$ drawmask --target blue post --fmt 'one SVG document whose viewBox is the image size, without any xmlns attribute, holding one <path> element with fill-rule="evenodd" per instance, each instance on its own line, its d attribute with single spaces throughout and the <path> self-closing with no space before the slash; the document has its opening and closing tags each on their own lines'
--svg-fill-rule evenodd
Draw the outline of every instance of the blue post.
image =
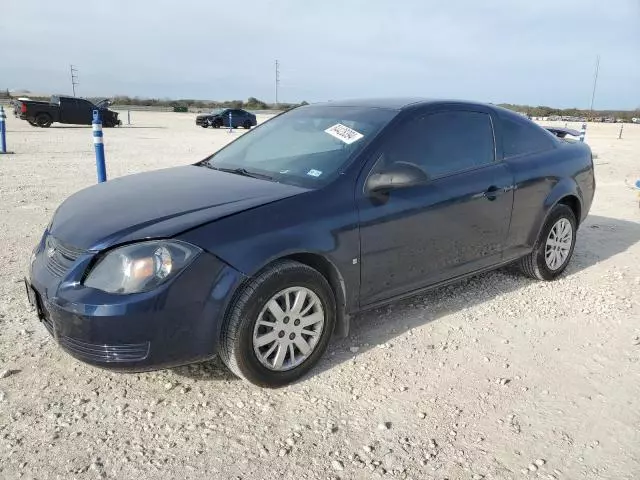
<svg viewBox="0 0 640 480">
<path fill-rule="evenodd" d="M 93 119 L 92 123 L 93 133 L 93 139 L 95 148 L 96 160 L 96 165 L 98 181 L 100 183 L 107 181 L 106 174 L 106 170 L 103 138 L 102 125 L 99 110 L 93 110 Z"/>
<path fill-rule="evenodd" d="M 579 142 L 584 142 L 584 140 L 586 133 L 586 129 L 587 127 L 586 122 L 584 122 L 581 127 L 579 140 L 581 141 Z"/>
<path fill-rule="evenodd" d="M 6 117 L 3 106 L 0 106 L 0 153 L 6 153 Z"/>
<path fill-rule="evenodd" d="M 127 125 L 130 125 L 130 110 L 128 110 L 127 113 Z"/>
<path fill-rule="evenodd" d="M 6 115 L 3 106 L 0 106 L 0 154 L 11 154 L 14 152 L 8 152 L 6 149 Z"/>
<path fill-rule="evenodd" d="M 232 133 L 233 126 L 232 123 L 232 113 L 230 110 L 229 115 L 229 133 Z"/>
</svg>

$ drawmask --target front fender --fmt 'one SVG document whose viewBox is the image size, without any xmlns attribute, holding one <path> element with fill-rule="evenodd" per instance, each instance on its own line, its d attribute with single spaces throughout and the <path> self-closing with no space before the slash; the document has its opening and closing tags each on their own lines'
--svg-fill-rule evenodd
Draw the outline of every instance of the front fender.
<svg viewBox="0 0 640 480">
<path fill-rule="evenodd" d="M 360 265 L 359 260 L 360 244 L 358 218 L 351 200 L 331 193 L 312 191 L 226 217 L 181 234 L 179 238 L 205 249 L 244 274 L 251 277 L 274 261 L 283 258 L 291 258 L 314 261 L 313 256 L 331 266 L 341 277 L 340 283 L 344 284 L 347 312 L 357 308 L 358 294 L 360 286 Z"/>
</svg>

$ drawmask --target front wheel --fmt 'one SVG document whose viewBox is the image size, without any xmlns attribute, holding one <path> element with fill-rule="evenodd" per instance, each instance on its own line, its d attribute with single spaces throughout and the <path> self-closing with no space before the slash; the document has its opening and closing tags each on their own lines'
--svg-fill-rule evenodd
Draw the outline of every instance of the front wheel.
<svg viewBox="0 0 640 480">
<path fill-rule="evenodd" d="M 220 357 L 234 374 L 256 385 L 272 388 L 280 387 L 293 382 L 309 371 L 318 361 L 328 345 L 335 324 L 336 308 L 333 292 L 327 281 L 318 271 L 304 264 L 287 260 L 274 263 L 245 285 L 232 303 L 223 326 L 220 343 Z"/>
<path fill-rule="evenodd" d="M 532 278 L 540 280 L 552 280 L 558 277 L 566 268 L 572 256 L 576 241 L 577 221 L 572 209 L 560 203 L 553 208 L 547 218 L 532 252 L 520 261 L 520 266 L 523 272 Z"/>
<path fill-rule="evenodd" d="M 243 124 L 243 128 L 246 129 L 250 129 L 251 127 L 251 122 L 248 120 L 246 120 Z"/>
</svg>

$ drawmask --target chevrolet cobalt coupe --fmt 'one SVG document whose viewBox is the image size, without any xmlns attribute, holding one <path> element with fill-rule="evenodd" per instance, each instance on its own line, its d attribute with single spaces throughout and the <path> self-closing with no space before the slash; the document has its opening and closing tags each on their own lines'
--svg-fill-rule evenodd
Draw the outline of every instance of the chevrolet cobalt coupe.
<svg viewBox="0 0 640 480">
<path fill-rule="evenodd" d="M 578 227 L 588 214 L 595 188 L 591 150 L 586 144 L 563 139 L 519 115 L 495 106 L 464 102 L 406 99 L 340 102 L 300 107 L 271 119 L 199 163 L 118 178 L 77 192 L 61 204 L 34 250 L 26 282 L 28 296 L 42 322 L 62 348 L 79 359 L 103 367 L 135 372 L 202 361 L 218 354 L 234 374 L 261 386 L 276 387 L 295 381 L 317 363 L 334 333 L 346 336 L 352 314 L 516 261 L 528 276 L 551 281 L 563 272 L 573 253 Z"/>
</svg>

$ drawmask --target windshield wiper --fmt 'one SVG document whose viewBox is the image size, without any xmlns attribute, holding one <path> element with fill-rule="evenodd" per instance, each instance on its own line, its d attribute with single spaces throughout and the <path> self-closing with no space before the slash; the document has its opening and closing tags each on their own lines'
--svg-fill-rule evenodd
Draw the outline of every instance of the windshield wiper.
<svg viewBox="0 0 640 480">
<path fill-rule="evenodd" d="M 242 167 L 236 168 L 232 168 L 218 167 L 209 165 L 210 168 L 228 173 L 229 173 L 260 179 L 273 180 L 273 177 L 268 175 L 249 171 Z"/>
</svg>

